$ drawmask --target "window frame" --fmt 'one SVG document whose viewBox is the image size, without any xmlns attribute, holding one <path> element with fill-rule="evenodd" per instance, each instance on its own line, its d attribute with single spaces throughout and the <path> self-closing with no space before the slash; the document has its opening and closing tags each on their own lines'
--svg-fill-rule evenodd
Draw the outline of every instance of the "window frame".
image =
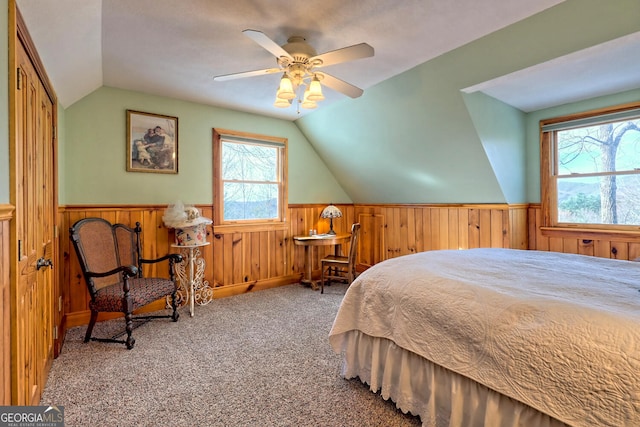
<svg viewBox="0 0 640 427">
<path fill-rule="evenodd" d="M 218 128 L 213 128 L 213 172 L 214 214 L 214 227 L 233 228 L 239 228 L 245 230 L 262 230 L 281 229 L 286 227 L 287 219 L 286 215 L 288 207 L 288 181 L 287 177 L 288 167 L 288 142 L 287 138 L 264 135 Z M 271 145 L 275 143 L 284 145 L 279 150 L 279 168 L 277 172 L 278 180 L 278 219 L 258 219 L 224 220 L 224 197 L 222 173 L 222 144 L 228 136 L 231 142 L 240 143 L 244 140 L 248 144 L 260 144 Z"/>
<path fill-rule="evenodd" d="M 604 121 L 607 116 L 623 113 L 640 108 L 640 101 L 611 107 L 604 108 L 542 120 L 539 122 L 540 142 L 540 172 L 541 210 L 541 230 L 551 234 L 554 230 L 562 231 L 573 230 L 582 230 L 591 232 L 635 232 L 640 231 L 640 225 L 589 223 L 558 223 L 557 188 L 558 170 L 555 134 L 558 130 L 545 130 L 545 127 L 571 122 L 595 120 L 601 117 Z"/>
</svg>

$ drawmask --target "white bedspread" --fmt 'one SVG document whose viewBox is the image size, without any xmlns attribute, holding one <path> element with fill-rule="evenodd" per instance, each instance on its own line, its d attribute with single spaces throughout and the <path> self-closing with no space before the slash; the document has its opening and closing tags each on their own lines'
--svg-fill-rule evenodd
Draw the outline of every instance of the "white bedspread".
<svg viewBox="0 0 640 427">
<path fill-rule="evenodd" d="M 344 333 L 356 329 L 368 335 L 390 339 L 401 347 L 574 426 L 640 426 L 640 263 L 558 253 L 501 249 L 474 249 L 458 251 L 431 251 L 391 259 L 376 265 L 359 276 L 348 289 L 328 338 L 337 353 L 342 352 Z"/>
</svg>

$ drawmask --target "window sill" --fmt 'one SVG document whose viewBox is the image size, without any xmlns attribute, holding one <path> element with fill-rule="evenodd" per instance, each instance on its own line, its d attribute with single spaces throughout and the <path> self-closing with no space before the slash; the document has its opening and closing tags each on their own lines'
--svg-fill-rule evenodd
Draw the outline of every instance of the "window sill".
<svg viewBox="0 0 640 427">
<path fill-rule="evenodd" d="M 635 241 L 640 241 L 640 229 L 636 230 L 602 229 L 583 228 L 571 227 L 540 227 L 541 233 L 544 236 L 548 237 L 571 238 L 575 238 L 595 240 Z"/>
<path fill-rule="evenodd" d="M 213 225 L 213 233 L 216 234 L 243 233 L 241 232 L 254 232 L 271 231 L 288 230 L 288 223 L 284 222 L 275 222 L 271 223 L 262 223 L 240 224 L 233 224 Z"/>
</svg>

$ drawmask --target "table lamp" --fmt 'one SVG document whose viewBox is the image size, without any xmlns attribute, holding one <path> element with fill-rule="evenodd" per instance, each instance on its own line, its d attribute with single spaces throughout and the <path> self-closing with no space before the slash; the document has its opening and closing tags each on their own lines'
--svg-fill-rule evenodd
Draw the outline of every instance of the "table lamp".
<svg viewBox="0 0 640 427">
<path fill-rule="evenodd" d="M 335 235 L 336 234 L 334 230 L 333 229 L 333 218 L 337 218 L 342 217 L 342 213 L 337 207 L 332 204 L 331 204 L 326 207 L 323 210 L 321 214 L 321 218 L 329 218 L 330 220 L 330 229 L 327 234 Z"/>
</svg>

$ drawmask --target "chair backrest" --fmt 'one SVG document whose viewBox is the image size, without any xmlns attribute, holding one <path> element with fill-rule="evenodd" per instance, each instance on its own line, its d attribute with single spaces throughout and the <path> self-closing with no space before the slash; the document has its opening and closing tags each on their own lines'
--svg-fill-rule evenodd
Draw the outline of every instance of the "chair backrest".
<svg viewBox="0 0 640 427">
<path fill-rule="evenodd" d="M 134 265 L 140 268 L 139 256 L 140 258 L 140 252 L 139 235 L 140 231 L 139 227 L 132 229 L 122 224 L 115 224 L 113 227 L 117 247 L 120 266 L 125 265 Z"/>
<path fill-rule="evenodd" d="M 356 260 L 360 229 L 360 223 L 352 223 L 350 243 L 348 258 L 349 268 L 355 271 Z"/>
<path fill-rule="evenodd" d="M 103 273 L 125 265 L 139 267 L 139 229 L 134 230 L 122 224 L 113 225 L 102 218 L 85 218 L 75 223 L 70 229 L 70 237 L 74 245 L 83 274 L 90 293 L 93 296 L 97 290 L 121 281 L 123 274 L 119 273 L 103 277 L 93 277 L 91 273 Z"/>
</svg>

